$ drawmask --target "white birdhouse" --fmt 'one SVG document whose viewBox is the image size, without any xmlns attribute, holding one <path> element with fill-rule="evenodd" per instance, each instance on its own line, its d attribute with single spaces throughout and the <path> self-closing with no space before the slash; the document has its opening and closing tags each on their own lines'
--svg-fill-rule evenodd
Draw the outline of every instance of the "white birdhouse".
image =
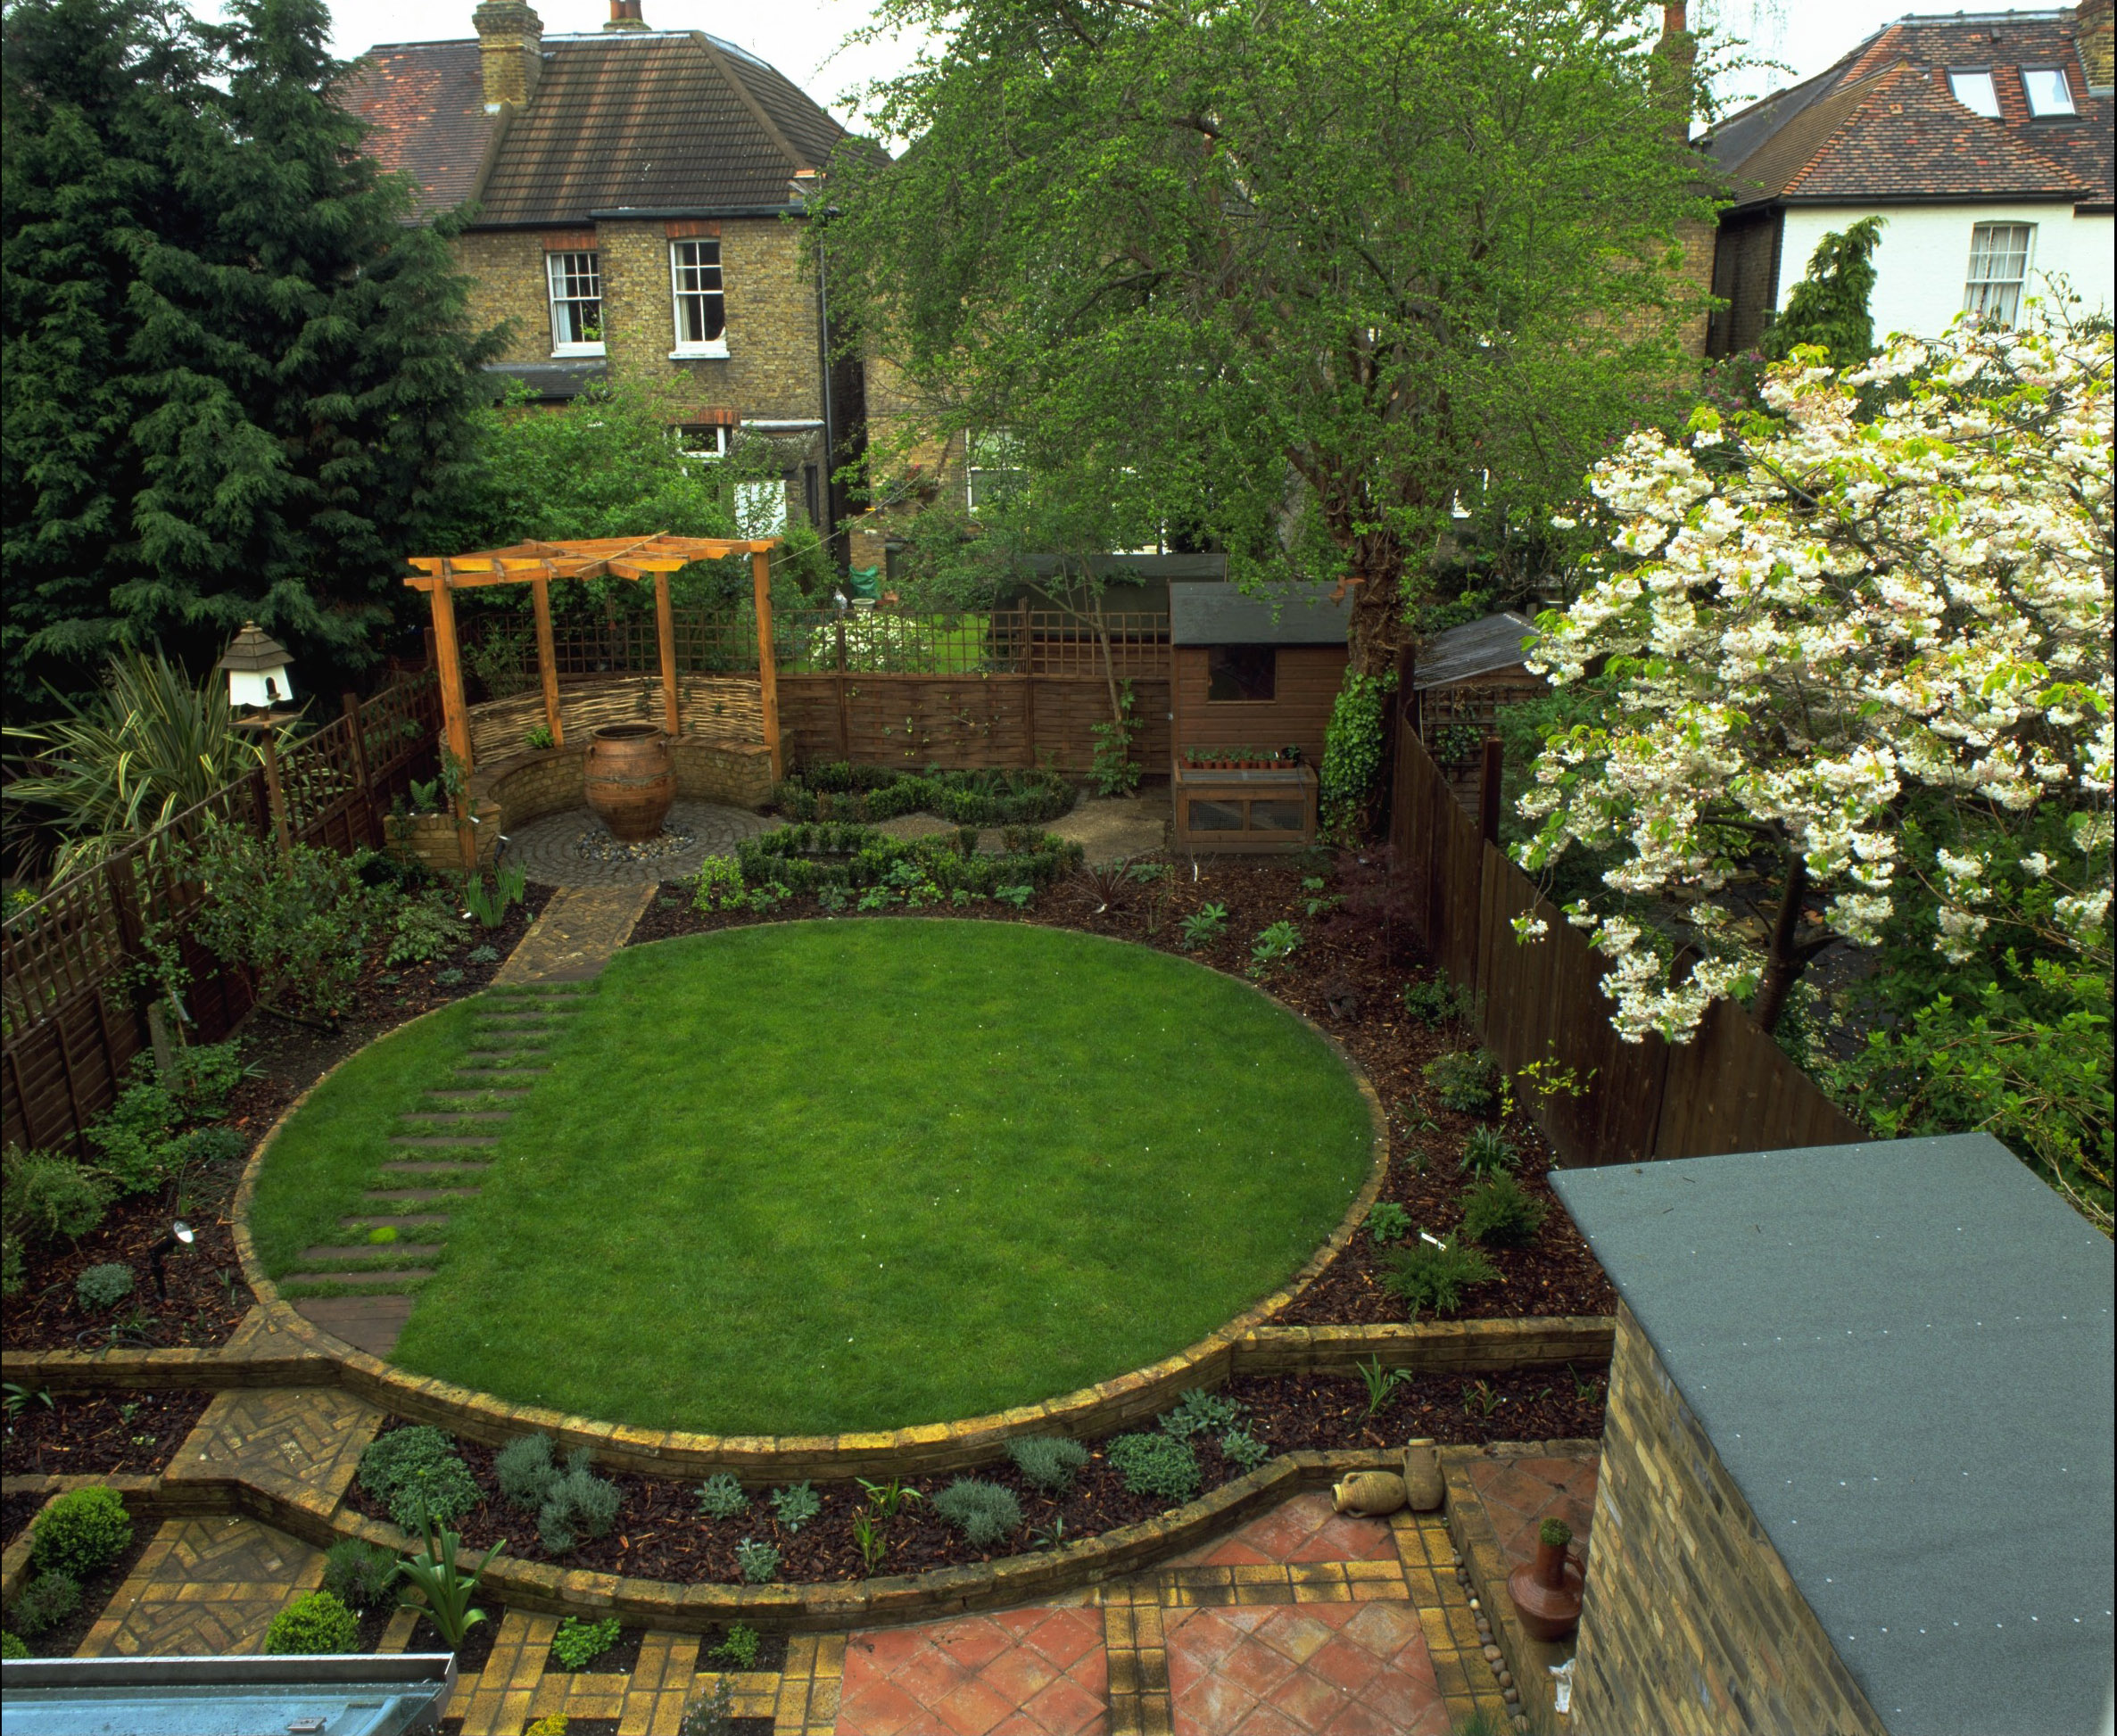
<svg viewBox="0 0 2117 1736">
<path fill-rule="evenodd" d="M 231 705 L 238 709 L 248 707 L 269 709 L 293 699 L 288 651 L 252 622 L 244 624 L 216 667 L 227 673 Z"/>
</svg>

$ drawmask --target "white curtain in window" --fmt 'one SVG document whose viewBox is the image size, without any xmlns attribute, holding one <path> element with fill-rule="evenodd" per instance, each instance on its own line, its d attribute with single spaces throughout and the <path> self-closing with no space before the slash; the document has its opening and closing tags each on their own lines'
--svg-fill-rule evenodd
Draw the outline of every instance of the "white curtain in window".
<svg viewBox="0 0 2117 1736">
<path fill-rule="evenodd" d="M 1964 304 L 1964 310 L 2004 325 L 2013 325 L 2018 315 L 2033 227 L 2025 224 L 1977 224 L 1973 228 Z"/>
</svg>

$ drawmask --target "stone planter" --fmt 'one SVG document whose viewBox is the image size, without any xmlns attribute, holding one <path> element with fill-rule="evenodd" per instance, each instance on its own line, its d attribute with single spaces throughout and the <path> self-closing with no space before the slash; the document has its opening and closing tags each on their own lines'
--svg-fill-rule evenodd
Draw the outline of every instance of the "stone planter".
<svg viewBox="0 0 2117 1736">
<path fill-rule="evenodd" d="M 417 861 L 433 872 L 460 873 L 464 868 L 456 820 L 449 814 L 424 814 L 407 816 L 392 816 L 386 823 L 393 851 Z M 479 868 L 490 870 L 496 857 L 500 843 L 502 814 L 497 802 L 481 798 L 474 809 L 477 823 L 473 828 Z"/>
</svg>

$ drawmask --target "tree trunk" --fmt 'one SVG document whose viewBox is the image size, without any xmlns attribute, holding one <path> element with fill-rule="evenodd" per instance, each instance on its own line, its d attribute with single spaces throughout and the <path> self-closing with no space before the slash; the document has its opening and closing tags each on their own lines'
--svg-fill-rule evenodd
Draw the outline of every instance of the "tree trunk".
<svg viewBox="0 0 2117 1736">
<path fill-rule="evenodd" d="M 1796 947 L 1796 937 L 1809 881 L 1804 856 L 1797 851 L 1788 854 L 1787 876 L 1770 939 L 1766 961 L 1751 1010 L 1752 1018 L 1766 1033 L 1772 1032 L 1782 1017 L 1788 996 L 1814 952 Z"/>
<path fill-rule="evenodd" d="M 1402 582 L 1403 562 L 1402 550 L 1393 543 L 1385 550 L 1357 550 L 1349 640 L 1349 672 L 1381 678 L 1393 670 L 1407 636 Z"/>
</svg>

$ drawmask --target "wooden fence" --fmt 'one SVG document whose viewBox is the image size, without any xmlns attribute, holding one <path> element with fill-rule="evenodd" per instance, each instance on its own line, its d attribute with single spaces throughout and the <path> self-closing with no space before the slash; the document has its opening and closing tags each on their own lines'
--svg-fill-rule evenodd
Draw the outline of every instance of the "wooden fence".
<svg viewBox="0 0 2117 1736">
<path fill-rule="evenodd" d="M 209 817 L 269 839 L 273 831 L 262 768 L 234 781 L 115 857 L 63 880 L 0 929 L 0 1141 L 26 1148 L 66 1146 L 87 1155 L 82 1133 L 113 1102 L 135 1058 L 150 1045 L 142 975 L 143 939 L 152 929 L 171 938 L 191 978 L 182 1001 L 194 1041 L 219 1041 L 253 1003 L 245 974 L 207 954 L 192 935 L 190 920 L 202 895 L 177 866 L 181 846 L 198 838 Z M 413 778 L 434 774 L 439 714 L 436 680 L 428 673 L 398 683 L 364 704 L 346 696 L 342 714 L 281 756 L 282 785 L 291 834 L 297 842 L 343 852 L 384 842 L 383 818 Z"/>
<path fill-rule="evenodd" d="M 1657 1037 L 1625 1043 L 1610 1025 L 1612 1005 L 1599 987 L 1607 964 L 1483 831 L 1455 796 L 1401 706 L 1396 714 L 1391 844 L 1412 922 L 1440 964 L 1477 996 L 1483 1040 L 1510 1074 L 1541 1062 L 1547 1077 L 1570 1071 L 1578 1093 L 1517 1091 L 1566 1165 L 1600 1164 L 1852 1142 L 1865 1137 L 1736 1004 L 1717 1001 L 1691 1042 L 1674 1046 Z M 1512 919 L 1532 910 L 1548 925 L 1542 939 L 1518 942 Z"/>
<path fill-rule="evenodd" d="M 1166 613 L 1109 613 L 1101 617 L 1024 605 L 1008 609 L 951 611 L 796 611 L 775 616 L 773 632 L 780 737 L 788 765 L 821 760 L 968 769 L 1053 767 L 1085 772 L 1096 750 L 1095 726 L 1110 722 L 1110 677 L 1131 683 L 1138 733 L 1133 757 L 1154 772 L 1169 765 L 1171 656 Z M 736 734 L 762 715 L 732 691 L 738 682 L 757 690 L 755 617 L 740 611 L 725 616 L 679 611 L 674 621 L 687 731 L 699 720 L 707 733 Z M 535 669 L 520 625 L 495 616 L 467 632 L 467 664 L 487 683 L 488 699 L 475 707 L 478 757 L 510 750 L 543 715 Z M 658 681 L 658 649 L 651 622 L 623 620 L 556 630 L 561 710 L 573 733 L 572 688 L 591 681 L 606 707 L 633 704 L 608 683 L 614 674 Z M 580 701 L 582 726 L 608 720 Z M 710 715 L 692 697 L 713 687 Z"/>
</svg>

